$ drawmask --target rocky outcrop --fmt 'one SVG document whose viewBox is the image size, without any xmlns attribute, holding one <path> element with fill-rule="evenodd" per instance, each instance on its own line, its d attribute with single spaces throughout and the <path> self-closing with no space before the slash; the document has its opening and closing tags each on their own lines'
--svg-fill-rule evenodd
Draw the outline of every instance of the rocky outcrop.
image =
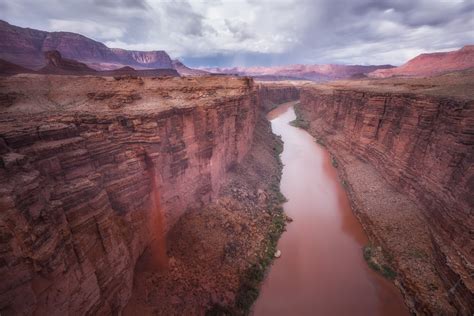
<svg viewBox="0 0 474 316">
<path fill-rule="evenodd" d="M 177 70 L 180 75 L 185 76 L 202 76 L 209 75 L 209 72 L 203 70 L 190 68 L 183 64 L 181 61 L 177 60 L 172 60 L 173 68 Z"/>
<path fill-rule="evenodd" d="M 79 61 L 88 64 L 89 66 L 98 70 L 109 70 L 127 66 L 143 69 L 173 68 L 171 60 L 168 54 L 163 51 L 132 51 L 110 48 L 102 43 L 93 40 L 79 34 L 67 32 L 48 32 L 27 28 L 23 28 L 12 25 L 4 21 L 0 21 L 0 58 L 18 65 L 28 68 L 35 69 L 39 69 L 45 65 L 46 61 L 43 56 L 43 52 L 55 50 L 60 52 L 63 57 Z"/>
<path fill-rule="evenodd" d="M 111 49 L 122 64 L 139 66 L 147 68 L 173 68 L 172 62 L 168 54 L 164 51 L 132 51 L 123 49 L 113 48 Z"/>
<path fill-rule="evenodd" d="M 241 161 L 251 145 L 257 112 L 257 94 L 251 80 L 234 78 L 170 79 L 127 78 L 119 81 L 112 78 L 50 76 L 30 75 L 0 79 L 4 94 L 16 92 L 16 97 L 0 105 L 0 210 L 0 271 L 2 282 L 0 286 L 0 310 L 2 314 L 105 314 L 115 313 L 121 310 L 130 297 L 135 263 L 160 230 L 167 231 L 187 209 L 200 207 L 215 197 L 230 168 Z"/>
<path fill-rule="evenodd" d="M 369 74 L 370 77 L 383 78 L 395 76 L 413 76 L 417 77 L 438 75 L 443 73 L 462 70 L 472 68 L 474 67 L 474 45 L 468 45 L 456 51 L 422 54 L 410 60 L 402 66 L 390 69 L 383 69 L 374 71 Z"/>
<path fill-rule="evenodd" d="M 428 230 L 419 237 L 432 243 L 422 255 L 416 253 L 413 257 L 424 258 L 420 269 L 436 272 L 443 282 L 442 290 L 432 284 L 432 288 L 425 288 L 415 284 L 422 281 L 419 274 L 401 280 L 406 289 L 405 293 L 415 301 L 414 310 L 423 313 L 453 313 L 453 306 L 461 315 L 469 315 L 474 309 L 473 255 L 474 247 L 472 236 L 474 201 L 471 194 L 474 190 L 474 171 L 472 167 L 474 159 L 474 102 L 472 97 L 451 97 L 403 92 L 376 92 L 367 88 L 344 87 L 341 83 L 338 87 L 304 87 L 301 91 L 301 105 L 299 109 L 303 118 L 309 121 L 311 132 L 329 147 L 342 160 L 350 161 L 354 157 L 361 160 L 393 188 L 398 197 L 405 195 L 405 209 L 414 209 L 408 206 L 411 200 L 422 210 Z M 386 240 L 388 235 L 404 231 L 398 224 L 411 226 L 410 222 L 393 222 L 377 232 L 378 215 L 370 216 L 370 212 L 361 210 L 362 221 L 369 221 L 378 240 Z M 409 261 L 398 260 L 397 266 L 402 276 L 408 276 L 414 270 Z M 394 256 L 408 252 L 410 238 L 399 234 L 399 243 L 407 242 Z M 396 208 L 394 203 L 385 205 L 378 212 L 388 214 Z M 364 194 L 368 199 L 369 193 L 383 186 L 374 180 L 374 188 L 368 186 Z M 427 301 L 425 294 L 437 292 L 441 295 L 439 301 L 432 297 Z M 447 298 L 452 307 L 433 307 Z M 407 233 L 415 236 L 424 224 Z M 359 206 L 363 204 L 364 196 L 359 194 L 360 201 Z M 366 168 L 362 162 L 360 168 Z M 369 208 L 375 205 L 364 205 Z"/>
<path fill-rule="evenodd" d="M 45 58 L 47 62 L 47 65 L 39 70 L 40 73 L 59 74 L 92 74 L 97 73 L 97 71 L 87 66 L 86 64 L 78 62 L 74 60 L 62 58 L 61 54 L 57 50 L 45 52 Z"/>
</svg>

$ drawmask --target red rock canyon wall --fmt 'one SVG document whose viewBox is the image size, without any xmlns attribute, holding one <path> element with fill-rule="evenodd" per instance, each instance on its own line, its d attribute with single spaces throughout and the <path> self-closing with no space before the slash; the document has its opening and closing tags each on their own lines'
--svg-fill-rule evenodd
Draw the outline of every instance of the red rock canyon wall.
<svg viewBox="0 0 474 316">
<path fill-rule="evenodd" d="M 322 138 L 335 153 L 341 150 L 347 151 L 373 166 L 394 188 L 419 202 L 431 227 L 433 244 L 438 262 L 436 269 L 445 283 L 447 293 L 456 284 L 456 293 L 453 298 L 453 303 L 462 314 L 474 309 L 472 302 L 474 286 L 472 281 L 474 245 L 472 237 L 474 224 L 474 198 L 472 194 L 474 190 L 474 101 L 467 99 L 460 99 L 435 96 L 426 96 L 407 93 L 383 93 L 337 89 L 330 91 L 308 87 L 302 89 L 300 110 L 304 119 L 310 121 L 310 129 L 316 136 Z"/>
<path fill-rule="evenodd" d="M 199 207 L 208 202 L 216 195 L 228 169 L 241 161 L 251 145 L 260 99 L 251 80 L 230 78 L 205 78 L 200 82 L 183 79 L 127 79 L 67 78 L 58 76 L 4 79 L 0 131 L 0 272 L 2 281 L 0 285 L 0 310 L 2 314 L 63 314 L 114 313 L 120 311 L 130 297 L 135 262 L 162 228 L 166 232 L 187 209 Z M 65 94 L 69 103 L 60 111 L 47 110 L 58 105 L 59 96 Z M 171 96 L 176 106 L 163 106 Z M 76 90 L 63 87 L 57 81 L 73 85 Z M 13 92 L 7 92 L 8 80 L 15 80 L 10 87 Z M 35 108 L 25 107 L 25 102 L 33 101 Z M 103 106 L 109 101 L 120 106 Z M 40 85 L 36 86 L 30 82 L 31 78 Z M 49 102 L 42 99 L 47 93 Z M 83 105 L 88 109 L 79 111 Z"/>
</svg>

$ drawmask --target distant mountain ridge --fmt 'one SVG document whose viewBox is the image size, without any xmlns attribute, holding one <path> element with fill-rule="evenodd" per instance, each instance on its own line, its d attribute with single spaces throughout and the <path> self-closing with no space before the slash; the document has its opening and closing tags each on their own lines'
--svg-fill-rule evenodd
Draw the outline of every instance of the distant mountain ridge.
<svg viewBox="0 0 474 316">
<path fill-rule="evenodd" d="M 111 70 L 98 70 L 91 68 L 86 64 L 75 60 L 62 57 L 59 51 L 54 50 L 45 52 L 44 55 L 46 61 L 46 65 L 37 71 L 25 68 L 7 61 L 0 59 L 0 76 L 6 76 L 29 73 L 51 75 L 63 75 L 82 76 L 86 75 L 95 76 L 101 76 L 128 77 L 132 76 L 149 77 L 176 77 L 180 76 L 177 70 L 169 68 L 149 69 L 141 69 L 137 70 L 129 66 L 126 66 Z"/>
<path fill-rule="evenodd" d="M 425 76 L 431 76 L 454 71 L 462 70 L 474 67 L 474 45 L 467 45 L 457 51 L 431 53 L 421 54 L 401 66 L 394 68 L 375 71 L 369 74 L 370 77 L 379 78 L 383 78 L 395 76 L 412 76 L 416 77 Z"/>
<path fill-rule="evenodd" d="M 97 70 L 106 70 L 120 68 L 125 66 L 129 66 L 138 69 L 172 69 L 173 67 L 170 56 L 164 51 L 133 51 L 115 48 L 110 48 L 99 42 L 76 33 L 66 32 L 49 32 L 15 26 L 4 21 L 0 20 L 0 59 L 28 68 L 38 70 L 46 65 L 46 60 L 43 52 L 56 50 L 59 51 L 64 58 L 71 59 L 84 63 Z"/>
<path fill-rule="evenodd" d="M 202 76 L 209 75 L 209 72 L 202 70 L 190 68 L 185 65 L 180 61 L 176 59 L 172 61 L 173 67 L 176 71 L 178 71 L 180 75 L 193 77 L 198 76 Z"/>
<path fill-rule="evenodd" d="M 367 66 L 361 65 L 341 65 L 333 64 L 309 65 L 295 64 L 293 65 L 267 67 L 263 67 L 259 66 L 255 67 L 243 67 L 221 68 L 205 68 L 208 72 L 231 74 L 244 75 L 251 76 L 265 80 L 301 80 L 324 81 L 349 78 L 355 75 L 359 75 L 366 74 L 379 69 L 387 69 L 394 68 L 394 66 L 388 65 L 371 65 Z"/>
</svg>

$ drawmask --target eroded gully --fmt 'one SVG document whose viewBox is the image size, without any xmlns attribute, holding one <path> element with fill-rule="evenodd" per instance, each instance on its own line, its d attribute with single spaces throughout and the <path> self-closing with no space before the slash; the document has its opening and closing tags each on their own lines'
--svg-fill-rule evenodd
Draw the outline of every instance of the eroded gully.
<svg viewBox="0 0 474 316">
<path fill-rule="evenodd" d="M 272 124 L 273 132 L 282 137 L 284 148 L 281 158 L 284 165 L 281 183 L 281 190 L 288 200 L 284 205 L 285 213 L 294 219 L 280 239 L 278 246 L 282 253 L 281 258 L 276 259 L 262 287 L 260 295 L 252 309 L 255 316 L 268 315 L 408 315 L 402 296 L 392 283 L 369 268 L 363 258 L 361 249 L 368 241 L 360 224 L 352 213 L 348 199 L 326 150 L 314 142 L 314 138 L 305 131 L 288 124 L 296 118 L 293 106 L 295 102 L 283 105 L 269 113 L 268 117 Z"/>
</svg>

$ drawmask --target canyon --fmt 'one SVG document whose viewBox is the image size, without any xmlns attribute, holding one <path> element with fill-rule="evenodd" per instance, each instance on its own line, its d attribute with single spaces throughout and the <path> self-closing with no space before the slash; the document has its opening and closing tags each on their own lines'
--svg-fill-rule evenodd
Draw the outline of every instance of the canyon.
<svg viewBox="0 0 474 316">
<path fill-rule="evenodd" d="M 401 294 L 391 281 L 370 268 L 361 255 L 361 250 L 368 242 L 361 225 L 353 214 L 344 188 L 338 179 L 336 164 L 325 148 L 315 142 L 313 137 L 304 130 L 295 126 L 295 116 L 294 106 L 299 101 L 294 101 L 282 105 L 268 113 L 274 134 L 281 135 L 284 146 L 281 156 L 283 167 L 281 182 L 281 190 L 288 201 L 283 204 L 284 212 L 293 220 L 287 225 L 287 229 L 277 244 L 282 256 L 274 262 L 262 286 L 261 292 L 253 308 L 254 315 L 387 315 L 401 316 L 409 314 Z M 341 305 L 341 295 L 345 296 Z"/>
<path fill-rule="evenodd" d="M 259 315 L 298 312 L 302 315 L 315 313 L 364 314 L 471 315 L 474 311 L 474 198 L 474 52 L 472 44 L 452 52 L 419 55 L 400 67 L 349 65 L 294 65 L 267 67 L 190 68 L 162 51 L 135 51 L 112 48 L 76 33 L 40 31 L 0 22 L 0 279 L 0 315 L 124 314 L 193 315 Z M 349 293 L 348 304 L 340 304 L 341 297 Z"/>
<path fill-rule="evenodd" d="M 374 260 L 368 258 L 380 268 L 382 262 L 392 265 L 398 274 L 398 283 L 411 310 L 419 314 L 470 315 L 474 309 L 473 256 L 474 245 L 472 236 L 474 201 L 472 197 L 474 173 L 473 169 L 474 121 L 474 97 L 472 93 L 473 71 L 467 71 L 424 79 L 397 79 L 338 82 L 316 86 L 307 85 L 300 90 L 301 104 L 296 108 L 301 124 L 331 151 L 337 161 L 355 213 L 363 225 L 372 244 Z"/>
<path fill-rule="evenodd" d="M 205 226 L 191 226 L 186 220 L 219 226 L 223 225 L 221 233 L 238 228 L 246 239 L 214 238 L 224 244 L 216 248 L 216 264 L 222 267 L 221 256 L 235 256 L 235 250 L 243 248 L 250 254 L 240 260 L 229 259 L 233 266 L 219 274 L 210 269 L 222 281 L 230 280 L 226 298 L 222 298 L 227 305 L 236 304 L 241 285 L 239 271 L 249 268 L 249 260 L 256 261 L 275 216 L 281 216 L 281 212 L 274 212 L 279 170 L 274 148 L 278 145 L 259 107 L 264 101 L 250 78 L 203 77 L 198 80 L 190 78 L 95 77 L 25 74 L 1 79 L 1 134 L 1 268 L 0 309 L 3 314 L 117 313 L 124 308 L 132 295 L 134 272 L 139 258 L 149 256 L 151 263 L 159 262 L 166 251 L 166 244 L 159 241 L 169 234 L 169 252 L 181 251 L 179 235 L 195 230 L 206 231 Z M 210 286 L 196 305 L 188 304 L 186 308 L 208 309 L 222 301 L 214 295 L 217 288 Z M 210 215 L 203 211 L 197 214 L 190 210 L 212 210 L 212 217 L 203 222 L 202 217 Z M 228 188 L 218 204 L 211 207 L 221 194 L 222 188 Z M 248 160 L 251 167 L 240 170 L 239 164 Z M 204 243 L 215 235 L 207 234 L 201 237 Z M 253 176 L 243 177 L 248 170 L 254 170 Z M 195 242 L 188 241 L 184 247 L 192 247 Z M 259 184 L 263 176 L 269 179 Z M 224 184 L 233 179 L 230 187 Z"/>
<path fill-rule="evenodd" d="M 0 78 L 1 189 L 0 194 L 2 245 L 0 274 L 5 281 L 0 289 L 0 311 L 4 314 L 123 313 L 127 315 L 139 312 L 147 314 L 248 313 L 276 249 L 278 237 L 284 230 L 286 218 L 280 205 L 283 200 L 278 190 L 282 166 L 277 157 L 283 144 L 273 134 L 264 114 L 285 102 L 296 100 L 297 125 L 306 129 L 329 150 L 354 212 L 369 238 L 363 254 L 371 267 L 384 273 L 393 270 L 395 284 L 399 288 L 410 311 L 419 314 L 469 314 L 473 309 L 472 257 L 473 161 L 473 121 L 472 69 L 419 80 L 402 78 L 338 81 L 327 83 L 255 81 L 251 78 L 211 76 L 181 77 L 99 76 L 24 74 Z"/>
</svg>

